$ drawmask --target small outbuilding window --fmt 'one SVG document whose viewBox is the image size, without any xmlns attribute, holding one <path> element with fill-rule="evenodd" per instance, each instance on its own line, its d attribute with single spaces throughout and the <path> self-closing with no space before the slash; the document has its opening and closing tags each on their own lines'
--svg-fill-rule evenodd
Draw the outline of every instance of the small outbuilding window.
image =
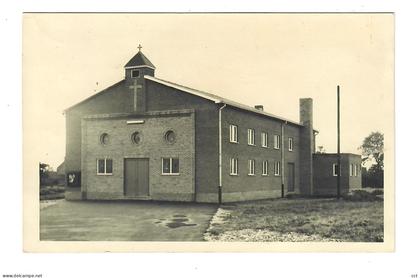
<svg viewBox="0 0 420 278">
<path fill-rule="evenodd" d="M 100 137 L 100 143 L 103 145 L 105 145 L 109 143 L 109 135 L 106 133 L 102 133 Z"/>
<path fill-rule="evenodd" d="M 335 162 L 333 165 L 333 176 L 338 176 L 339 170 L 338 166 Z"/>
<path fill-rule="evenodd" d="M 112 175 L 113 171 L 113 163 L 112 159 L 97 159 L 97 175 Z"/>
<path fill-rule="evenodd" d="M 131 72 L 131 76 L 132 78 L 136 78 L 140 76 L 140 71 L 138 70 L 132 70 Z"/>
<path fill-rule="evenodd" d="M 238 175 L 238 159 L 236 158 L 231 158 L 230 161 L 230 175 Z"/>
<path fill-rule="evenodd" d="M 294 145 L 293 139 L 294 138 L 290 137 L 288 139 L 288 149 L 289 151 L 293 151 Z"/>
<path fill-rule="evenodd" d="M 238 127 L 235 125 L 230 125 L 229 128 L 230 142 L 234 143 L 238 143 Z"/>
<path fill-rule="evenodd" d="M 176 140 L 176 135 L 174 131 L 172 130 L 170 130 L 166 132 L 164 136 L 165 141 L 171 144 L 173 144 Z"/>
<path fill-rule="evenodd" d="M 162 175 L 179 175 L 179 158 L 162 158 Z"/>
</svg>

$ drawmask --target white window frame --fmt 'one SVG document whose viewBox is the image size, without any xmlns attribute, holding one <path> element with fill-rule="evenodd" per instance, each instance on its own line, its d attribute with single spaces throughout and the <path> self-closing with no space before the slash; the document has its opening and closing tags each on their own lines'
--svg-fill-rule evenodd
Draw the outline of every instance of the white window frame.
<svg viewBox="0 0 420 278">
<path fill-rule="evenodd" d="M 289 137 L 288 140 L 288 151 L 293 151 L 294 143 L 294 141 L 292 137 Z"/>
<path fill-rule="evenodd" d="M 268 160 L 266 160 L 262 162 L 262 176 L 268 176 L 268 169 L 269 165 L 268 164 Z"/>
<path fill-rule="evenodd" d="M 276 176 L 280 176 L 280 161 L 276 161 L 274 164 L 274 175 Z"/>
<path fill-rule="evenodd" d="M 248 162 L 248 176 L 255 176 L 255 160 L 253 159 L 249 159 Z"/>
<path fill-rule="evenodd" d="M 138 69 L 134 69 L 132 70 L 131 71 L 131 78 L 139 78 L 140 76 L 140 70 Z M 139 75 L 136 77 L 133 76 L 134 71 L 138 71 Z"/>
<path fill-rule="evenodd" d="M 336 174 L 335 169 L 336 165 L 338 169 L 338 164 L 337 163 L 333 163 L 333 167 L 332 170 L 333 176 L 337 176 L 337 172 Z M 341 175 L 341 168 L 340 166 L 339 173 L 340 171 L 340 177 Z"/>
<path fill-rule="evenodd" d="M 252 129 L 249 128 L 247 133 L 248 135 L 248 145 L 255 146 L 255 131 L 256 130 Z"/>
<path fill-rule="evenodd" d="M 229 127 L 229 139 L 231 143 L 238 143 L 238 126 L 236 125 L 230 124 Z"/>
<path fill-rule="evenodd" d="M 274 149 L 280 149 L 280 136 L 278 135 L 274 135 Z"/>
<path fill-rule="evenodd" d="M 96 162 L 97 170 L 97 175 L 104 176 L 109 176 L 113 175 L 113 167 L 114 169 L 113 160 L 110 158 L 99 158 L 96 160 L 97 164 Z M 107 173 L 107 169 L 106 164 L 107 164 L 107 160 L 111 160 L 112 162 L 112 170 L 111 168 L 112 172 L 111 173 Z M 104 173 L 99 173 L 99 161 L 102 160 L 104 161 Z"/>
<path fill-rule="evenodd" d="M 261 146 L 265 148 L 268 148 L 268 133 L 266 132 L 261 132 Z"/>
<path fill-rule="evenodd" d="M 236 158 L 230 158 L 230 175 L 233 176 L 237 176 L 238 174 L 238 159 Z"/>
<path fill-rule="evenodd" d="M 161 175 L 170 176 L 176 176 L 180 175 L 180 165 L 179 158 L 177 157 L 162 157 L 161 162 Z M 164 173 L 164 159 L 169 159 L 170 164 L 169 165 L 169 173 Z M 178 172 L 176 173 L 173 172 L 173 159 L 178 159 Z"/>
<path fill-rule="evenodd" d="M 353 175 L 353 165 L 351 162 L 349 165 L 349 176 L 352 177 Z"/>
<path fill-rule="evenodd" d="M 354 164 L 354 172 L 353 173 L 356 178 L 358 174 L 358 165 L 356 164 Z"/>
</svg>

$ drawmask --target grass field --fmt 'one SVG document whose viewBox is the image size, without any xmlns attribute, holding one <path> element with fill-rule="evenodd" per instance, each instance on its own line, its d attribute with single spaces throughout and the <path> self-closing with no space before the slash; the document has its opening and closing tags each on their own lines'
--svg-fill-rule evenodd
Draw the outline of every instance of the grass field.
<svg viewBox="0 0 420 278">
<path fill-rule="evenodd" d="M 208 231 L 211 236 L 216 239 L 224 234 L 229 233 L 234 235 L 241 231 L 263 231 L 274 232 L 278 234 L 290 234 L 313 237 L 311 241 L 316 241 L 320 239 L 328 241 L 367 242 L 383 242 L 383 201 L 379 200 L 373 201 L 363 201 L 357 202 L 332 199 L 295 199 L 291 200 L 281 199 L 252 202 L 240 203 L 224 207 L 228 212 L 223 218 L 224 222 L 211 225 Z"/>
</svg>

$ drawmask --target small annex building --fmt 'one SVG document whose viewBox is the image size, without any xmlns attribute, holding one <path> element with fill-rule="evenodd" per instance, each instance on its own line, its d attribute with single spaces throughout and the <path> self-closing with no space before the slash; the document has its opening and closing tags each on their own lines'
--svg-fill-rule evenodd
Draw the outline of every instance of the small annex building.
<svg viewBox="0 0 420 278">
<path fill-rule="evenodd" d="M 66 174 L 66 199 L 121 200 L 129 199 L 201 202 L 228 202 L 282 197 L 291 192 L 308 196 L 332 194 L 335 162 L 329 155 L 314 154 L 316 132 L 313 128 L 313 100 L 308 98 L 300 99 L 300 122 L 295 121 L 265 112 L 262 105 L 251 107 L 208 93 L 187 87 L 155 77 L 155 67 L 141 50 L 124 66 L 125 78 L 117 83 L 71 107 L 66 110 L 66 153 L 64 166 Z M 342 175 L 350 175 L 351 179 L 343 178 L 343 184 L 349 181 L 346 190 L 361 187 L 360 156 L 351 154 L 343 156 L 342 160 L 357 166 L 353 172 L 342 171 Z M 342 164 L 342 169 L 349 166 Z"/>
</svg>

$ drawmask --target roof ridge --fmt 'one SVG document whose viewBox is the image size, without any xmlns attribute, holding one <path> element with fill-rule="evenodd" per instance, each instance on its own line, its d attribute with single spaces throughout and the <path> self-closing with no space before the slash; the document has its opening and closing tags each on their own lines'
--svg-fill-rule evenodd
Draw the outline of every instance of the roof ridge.
<svg viewBox="0 0 420 278">
<path fill-rule="evenodd" d="M 274 118 L 300 126 L 302 126 L 302 124 L 295 121 L 291 120 L 269 113 L 265 111 L 259 110 L 251 106 L 246 105 L 235 101 L 224 98 L 214 94 L 199 90 L 182 85 L 169 81 L 151 76 L 145 74 L 145 79 L 151 80 L 166 85 L 170 86 L 171 85 L 177 89 L 182 90 L 195 95 L 208 99 L 217 103 L 224 103 L 231 106 L 251 112 L 269 117 Z"/>
</svg>

